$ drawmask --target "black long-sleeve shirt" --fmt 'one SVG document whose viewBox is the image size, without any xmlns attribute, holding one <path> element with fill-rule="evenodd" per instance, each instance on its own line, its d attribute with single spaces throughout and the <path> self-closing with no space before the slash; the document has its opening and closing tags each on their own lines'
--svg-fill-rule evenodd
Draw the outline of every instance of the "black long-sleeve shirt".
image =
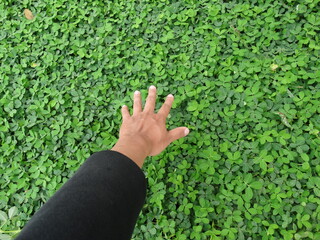
<svg viewBox="0 0 320 240">
<path fill-rule="evenodd" d="M 131 239 L 137 219 L 145 201 L 147 181 L 144 174 L 138 165 L 126 156 L 118 152 L 110 150 L 104 150 L 91 155 L 70 179 L 39 209 L 21 231 L 16 240 L 68 240 L 72 239 L 83 240 L 92 240 Z"/>
</svg>

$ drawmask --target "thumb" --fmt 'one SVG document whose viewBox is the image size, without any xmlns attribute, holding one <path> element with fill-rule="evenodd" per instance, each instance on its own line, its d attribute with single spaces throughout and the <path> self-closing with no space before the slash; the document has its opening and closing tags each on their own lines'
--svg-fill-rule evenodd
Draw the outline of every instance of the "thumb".
<svg viewBox="0 0 320 240">
<path fill-rule="evenodd" d="M 170 143 L 169 144 L 174 141 L 186 136 L 187 135 L 188 135 L 189 131 L 190 130 L 186 127 L 179 127 L 169 131 L 169 139 Z M 187 130 L 187 134 L 186 133 L 185 131 Z"/>
</svg>

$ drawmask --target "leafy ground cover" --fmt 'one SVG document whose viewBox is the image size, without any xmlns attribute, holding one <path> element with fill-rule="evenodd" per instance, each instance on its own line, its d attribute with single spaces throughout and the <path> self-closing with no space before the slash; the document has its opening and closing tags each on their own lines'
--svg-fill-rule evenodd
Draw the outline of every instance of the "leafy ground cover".
<svg viewBox="0 0 320 240">
<path fill-rule="evenodd" d="M 132 93 L 140 89 L 145 100 L 148 86 L 154 84 L 158 90 L 157 110 L 170 92 L 176 97 L 167 123 L 169 129 L 185 125 L 191 130 L 188 136 L 171 144 L 163 154 L 146 160 L 143 169 L 148 179 L 147 199 L 135 228 L 133 239 L 320 239 L 320 116 L 320 54 L 320 0 L 252 1 L 193 0 L 181 1 L 141 1 L 61 0 L 53 1 L 7 0 L 0 3 L 0 80 L 0 187 L 0 239 L 9 239 L 15 236 L 28 220 L 74 173 L 93 152 L 112 148 L 117 139 L 121 120 L 120 107 L 125 104 L 132 108 Z"/>
</svg>

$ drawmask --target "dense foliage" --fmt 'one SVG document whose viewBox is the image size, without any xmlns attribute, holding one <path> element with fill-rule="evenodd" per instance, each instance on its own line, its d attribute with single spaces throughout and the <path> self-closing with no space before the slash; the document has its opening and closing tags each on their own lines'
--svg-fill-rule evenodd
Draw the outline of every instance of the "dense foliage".
<svg viewBox="0 0 320 240">
<path fill-rule="evenodd" d="M 147 158 L 142 170 L 148 179 L 147 198 L 134 231 L 133 239 L 320 239 L 320 63 L 320 5 L 319 0 L 289 1 L 257 0 L 245 1 L 241 0 L 131 1 L 73 0 L 6 0 L 0 2 L 0 80 L 0 222 L 0 239 L 9 239 L 17 233 L 37 210 L 65 183 L 92 153 L 111 148 L 116 141 L 121 123 L 121 107 L 124 103 L 132 109 L 133 91 L 140 90 L 145 101 L 148 88 L 152 83 L 158 88 L 157 110 L 170 92 L 176 97 L 167 122 L 168 129 L 185 126 L 191 130 L 188 136 L 173 143 L 160 155 Z"/>
</svg>

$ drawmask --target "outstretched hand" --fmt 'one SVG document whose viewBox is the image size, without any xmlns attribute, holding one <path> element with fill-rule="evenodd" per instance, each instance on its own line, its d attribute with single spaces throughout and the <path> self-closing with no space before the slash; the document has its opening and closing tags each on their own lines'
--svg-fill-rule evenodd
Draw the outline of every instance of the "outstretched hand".
<svg viewBox="0 0 320 240">
<path fill-rule="evenodd" d="M 119 134 L 119 141 L 131 142 L 134 143 L 139 142 L 146 150 L 147 156 L 155 156 L 159 154 L 172 142 L 186 136 L 189 132 L 188 127 L 179 127 L 169 131 L 166 128 L 166 119 L 170 112 L 174 99 L 173 95 L 169 94 L 161 108 L 157 113 L 154 112 L 156 101 L 156 87 L 150 86 L 149 91 L 144 110 L 142 112 L 142 104 L 139 90 L 135 92 L 134 97 L 133 114 L 131 117 L 128 108 L 125 104 L 121 109 L 123 120 Z"/>
</svg>

